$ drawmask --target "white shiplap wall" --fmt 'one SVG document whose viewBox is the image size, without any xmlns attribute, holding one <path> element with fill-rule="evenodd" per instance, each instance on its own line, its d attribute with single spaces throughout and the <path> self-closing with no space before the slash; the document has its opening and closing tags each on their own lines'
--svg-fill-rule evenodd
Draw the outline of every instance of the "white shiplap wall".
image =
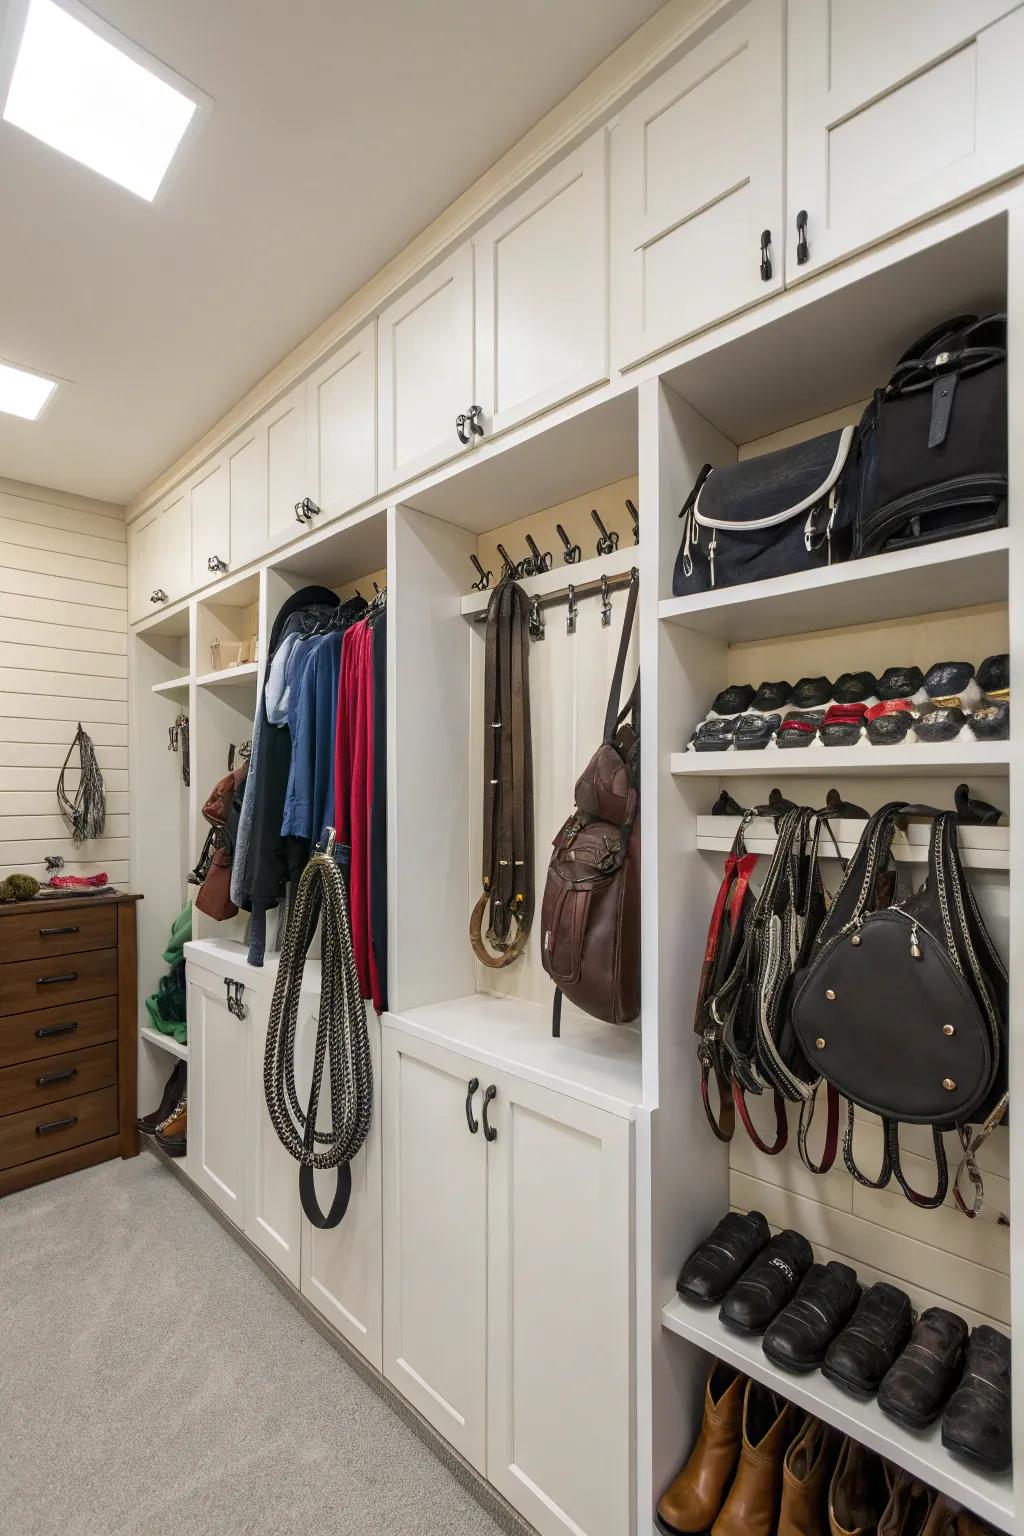
<svg viewBox="0 0 1024 1536">
<path fill-rule="evenodd" d="M 63 854 L 67 872 L 91 874 L 104 869 L 114 883 L 127 881 L 129 867 L 126 542 L 123 508 L 0 479 L 0 878 L 19 869 L 42 879 L 44 854 Z M 75 850 L 57 809 L 56 782 L 79 720 L 93 739 L 107 791 L 106 836 Z M 73 791 L 78 777 L 69 775 L 68 788 Z"/>
</svg>

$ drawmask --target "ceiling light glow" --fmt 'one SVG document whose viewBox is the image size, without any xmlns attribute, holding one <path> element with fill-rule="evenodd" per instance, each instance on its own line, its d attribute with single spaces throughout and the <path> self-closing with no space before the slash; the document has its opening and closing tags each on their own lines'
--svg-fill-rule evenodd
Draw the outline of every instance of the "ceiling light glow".
<svg viewBox="0 0 1024 1536">
<path fill-rule="evenodd" d="M 37 419 L 56 387 L 56 381 L 0 362 L 0 412 L 14 415 L 32 421 Z"/>
<path fill-rule="evenodd" d="M 3 114 L 4 120 L 151 202 L 197 109 L 197 103 L 100 33 L 104 25 L 96 19 L 95 28 L 53 0 L 31 0 Z"/>
</svg>

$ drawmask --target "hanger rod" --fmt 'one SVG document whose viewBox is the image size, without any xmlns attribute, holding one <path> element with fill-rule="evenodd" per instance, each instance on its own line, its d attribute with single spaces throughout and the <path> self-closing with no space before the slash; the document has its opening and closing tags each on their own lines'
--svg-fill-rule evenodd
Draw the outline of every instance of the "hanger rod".
<svg viewBox="0 0 1024 1536">
<path fill-rule="evenodd" d="M 636 572 L 635 570 L 606 576 L 602 581 L 600 577 L 572 585 L 574 596 L 577 601 L 588 596 L 608 591 L 620 590 L 630 585 Z M 541 594 L 528 594 L 531 603 L 538 602 L 542 608 L 569 599 L 569 583 L 552 591 Z M 481 623 L 486 622 L 487 614 L 485 610 L 474 614 L 474 622 Z"/>
</svg>

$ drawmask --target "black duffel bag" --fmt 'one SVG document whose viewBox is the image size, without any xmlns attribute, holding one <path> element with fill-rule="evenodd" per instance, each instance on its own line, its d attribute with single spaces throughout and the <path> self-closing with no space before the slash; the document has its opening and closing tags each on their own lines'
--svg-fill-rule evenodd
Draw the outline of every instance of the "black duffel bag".
<svg viewBox="0 0 1024 1536">
<path fill-rule="evenodd" d="M 680 514 L 684 523 L 682 543 L 675 563 L 672 593 L 681 596 L 816 569 L 851 556 L 853 508 L 848 495 L 848 473 L 856 430 L 850 425 L 762 456 L 717 469 L 705 465 Z"/>
<path fill-rule="evenodd" d="M 986 317 L 962 316 L 943 322 L 913 344 L 899 361 L 887 386 L 875 393 L 862 418 L 858 438 L 859 493 L 854 528 L 854 557 L 896 550 L 1005 526 L 1007 518 L 1007 400 L 1006 315 L 994 314 Z"/>
</svg>

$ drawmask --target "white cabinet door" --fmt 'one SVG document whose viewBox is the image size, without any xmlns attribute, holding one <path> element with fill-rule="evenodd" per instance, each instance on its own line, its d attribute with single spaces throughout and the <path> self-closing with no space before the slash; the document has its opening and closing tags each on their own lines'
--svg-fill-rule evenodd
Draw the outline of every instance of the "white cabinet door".
<svg viewBox="0 0 1024 1536">
<path fill-rule="evenodd" d="M 321 510 L 321 521 L 347 511 L 375 496 L 377 479 L 376 324 L 373 320 L 310 375 L 306 382 L 306 410 L 310 496 Z"/>
<path fill-rule="evenodd" d="M 287 533 L 296 534 L 299 526 L 296 521 L 295 507 L 307 494 L 306 386 L 304 382 L 294 387 L 262 418 L 266 439 L 266 457 L 269 537 L 272 541 Z"/>
<path fill-rule="evenodd" d="M 298 1182 L 299 1165 L 282 1146 L 267 1111 L 264 1087 L 264 1058 L 270 1002 L 269 993 L 260 993 L 247 986 L 243 998 L 248 1011 L 245 1023 L 246 1047 L 246 1100 L 244 1232 L 297 1288 L 300 1282 L 301 1227 Z"/>
<path fill-rule="evenodd" d="M 372 1010 L 367 1010 L 375 1093 L 374 1113 L 368 1138 L 352 1163 L 352 1192 L 349 1206 L 340 1227 L 321 1231 L 302 1216 L 301 1290 L 304 1296 L 333 1326 L 379 1370 L 382 1366 L 382 1226 L 380 1024 Z M 302 994 L 297 1041 L 297 1088 L 302 1102 L 307 1102 L 319 1004 L 319 993 Z M 316 1171 L 314 1180 L 321 1209 L 328 1210 L 337 1186 L 334 1171 Z M 329 1096 L 326 1084 L 318 1111 L 318 1125 L 328 1129 L 331 1122 Z M 293 1185 L 297 1178 L 297 1164 L 293 1164 Z"/>
<path fill-rule="evenodd" d="M 483 1079 L 498 1088 L 488 1116 L 497 1138 L 489 1145 L 488 1234 L 488 1478 L 544 1536 L 623 1536 L 632 1529 L 631 1186 L 631 1122 L 505 1073 L 486 1072 Z"/>
<path fill-rule="evenodd" d="M 608 137 L 604 128 L 506 208 L 474 238 L 476 291 L 476 388 L 489 433 L 495 434 L 608 378 Z"/>
<path fill-rule="evenodd" d="M 482 1473 L 486 1463 L 486 1349 L 487 1145 L 481 1131 L 471 1135 L 466 1112 L 468 1082 L 484 1074 L 468 1059 L 385 1026 L 383 1031 L 384 1207 L 384 1372 L 418 1410 Z M 479 1115 L 480 1094 L 474 1100 Z"/>
<path fill-rule="evenodd" d="M 155 574 L 157 586 L 166 592 L 168 600 L 172 602 L 186 595 L 191 589 L 191 541 L 190 498 L 187 488 L 183 487 L 172 493 L 162 504 L 155 522 L 156 534 Z"/>
<path fill-rule="evenodd" d="M 389 307 L 378 317 L 379 381 L 379 436 L 378 440 L 379 484 L 381 491 L 428 470 L 465 451 L 456 431 L 456 418 L 476 403 L 474 396 L 474 289 L 472 244 L 468 242 Z"/>
<path fill-rule="evenodd" d="M 187 973 L 189 1041 L 187 1172 L 207 1195 L 241 1228 L 243 1221 L 247 1122 L 246 1023 L 228 1011 L 224 981 L 215 974 L 189 966 Z"/>
<path fill-rule="evenodd" d="M 234 568 L 239 568 L 264 553 L 267 543 L 267 478 L 266 435 L 262 424 L 257 423 L 244 431 L 231 442 L 226 454 L 229 481 L 231 562 Z"/>
<path fill-rule="evenodd" d="M 613 354 L 617 366 L 626 366 L 776 292 L 783 285 L 783 0 L 752 0 L 625 108 L 612 132 L 612 288 Z M 769 232 L 770 276 L 761 276 L 761 236 Z"/>
<path fill-rule="evenodd" d="M 1024 11 L 1016 0 L 806 0 L 788 0 L 787 278 L 804 276 L 1017 169 L 1024 161 L 1024 95 L 1020 88 L 1020 62 L 1024 55 Z M 799 262 L 797 215 L 806 212 L 806 260 Z"/>
<path fill-rule="evenodd" d="M 209 559 L 214 556 L 229 566 L 231 561 L 229 468 L 227 460 L 222 457 L 205 467 L 191 483 L 191 535 L 192 557 L 191 587 L 195 590 L 215 580 L 218 573 L 209 569 Z"/>
<path fill-rule="evenodd" d="M 162 590 L 158 573 L 160 561 L 160 544 L 159 509 L 155 509 L 129 526 L 128 532 L 130 597 L 130 616 L 133 623 L 149 617 L 165 605 L 165 601 L 156 595 Z"/>
</svg>

